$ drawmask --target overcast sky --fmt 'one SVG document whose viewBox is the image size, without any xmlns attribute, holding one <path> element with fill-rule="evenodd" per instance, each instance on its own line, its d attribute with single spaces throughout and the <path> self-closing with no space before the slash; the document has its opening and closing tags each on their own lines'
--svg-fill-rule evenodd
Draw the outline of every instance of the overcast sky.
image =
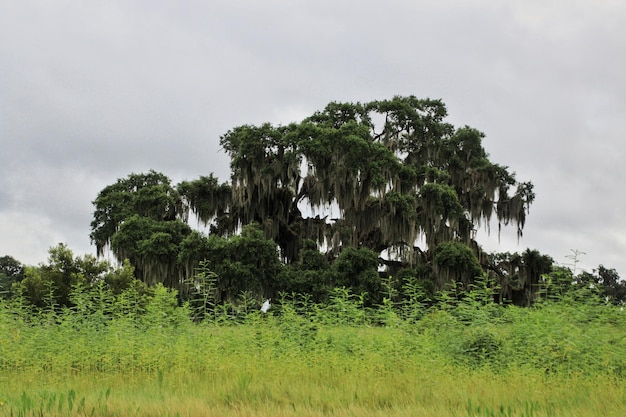
<svg viewBox="0 0 626 417">
<path fill-rule="evenodd" d="M 493 162 L 511 167 L 520 181 L 533 181 L 537 196 L 519 244 L 513 227 L 504 230 L 498 244 L 497 227 L 479 240 L 488 251 L 522 251 L 530 247 L 553 257 L 559 264 L 568 264 L 573 250 L 583 251 L 579 266 L 590 271 L 600 264 L 615 269 L 626 279 L 626 196 L 623 184 L 626 178 L 626 3 L 622 0 L 353 0 L 207 0 L 203 1 L 123 0 L 0 0 L 0 255 L 10 255 L 28 265 L 46 261 L 48 248 L 65 241 L 77 256 L 96 252 L 89 239 L 94 199 L 102 188 L 129 174 L 157 170 L 169 176 L 174 183 L 212 173 L 227 181 L 230 161 L 219 149 L 219 137 L 236 125 L 299 121 L 332 101 L 366 101 L 404 95 L 443 99 L 455 126 L 471 125 L 487 134 L 483 143 Z"/>
</svg>

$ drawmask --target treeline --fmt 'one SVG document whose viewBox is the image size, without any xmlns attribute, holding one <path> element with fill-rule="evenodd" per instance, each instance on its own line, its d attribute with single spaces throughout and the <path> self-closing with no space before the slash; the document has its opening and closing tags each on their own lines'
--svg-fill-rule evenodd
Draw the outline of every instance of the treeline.
<svg viewBox="0 0 626 417">
<path fill-rule="evenodd" d="M 351 300 L 362 308 L 372 311 L 392 311 L 400 317 L 416 317 L 429 308 L 464 300 L 480 291 L 484 303 L 513 304 L 502 292 L 496 273 L 488 270 L 470 283 L 453 281 L 442 289 L 437 289 L 429 271 L 406 267 L 394 276 L 380 273 L 377 255 L 370 250 L 349 248 L 341 252 L 337 260 L 332 263 L 311 243 L 299 262 L 287 264 L 280 261 L 274 243 L 265 237 L 257 227 L 249 225 L 236 237 L 208 239 L 214 247 L 188 278 L 178 283 L 177 288 L 164 287 L 163 282 L 147 283 L 137 278 L 133 267 L 128 260 L 119 266 L 91 255 L 77 256 L 64 243 L 50 249 L 48 261 L 35 266 L 24 265 L 10 256 L 0 257 L 0 295 L 8 302 L 33 312 L 60 312 L 67 309 L 78 311 L 112 311 L 113 307 L 134 312 L 138 316 L 143 315 L 157 292 L 166 293 L 172 308 L 186 305 L 195 321 L 220 316 L 225 320 L 257 310 L 264 299 L 271 298 L 277 303 L 280 298 L 301 299 L 312 305 L 331 305 L 340 299 Z M 571 269 L 550 264 L 550 271 L 531 278 L 538 283 L 533 290 L 533 302 L 563 301 L 621 305 L 626 301 L 626 286 L 615 270 L 601 266 L 592 273 L 584 272 L 575 275 Z M 537 252 L 527 251 L 521 255 L 499 254 L 493 259 L 507 259 L 508 265 L 517 263 L 519 270 L 525 271 L 526 263 Z M 521 279 L 513 274 L 508 280 Z"/>
<path fill-rule="evenodd" d="M 249 349 L 249 344 L 262 343 L 266 357 L 291 357 L 294 352 L 326 354 L 340 348 L 351 356 L 364 342 L 343 332 L 333 334 L 331 329 L 399 329 L 403 342 L 391 339 L 375 348 L 385 350 L 383 357 L 389 361 L 387 349 L 395 343 L 409 355 L 425 350 L 440 358 L 440 364 L 454 364 L 498 371 L 525 368 L 550 373 L 609 376 L 623 378 L 625 370 L 623 328 L 626 317 L 623 308 L 609 304 L 602 286 L 590 286 L 584 273 L 565 285 L 566 270 L 557 269 L 545 276 L 532 309 L 497 303 L 497 292 L 485 275 L 463 290 L 456 283 L 430 296 L 414 281 L 408 280 L 400 290 L 395 289 L 392 277 L 382 279 L 379 304 L 374 304 L 366 292 L 356 293 L 344 286 L 327 289 L 321 302 L 308 293 L 278 293 L 267 313 L 259 311 L 261 300 L 252 292 L 244 290 L 230 300 L 217 300 L 216 288 L 220 286 L 219 276 L 211 270 L 208 262 L 202 262 L 187 286 L 185 295 L 160 283 L 150 286 L 135 278 L 130 263 L 113 267 L 90 256 L 75 257 L 64 244 L 51 249 L 49 262 L 35 266 L 24 266 L 22 278 L 13 282 L 8 299 L 0 299 L 0 329 L 6 337 L 0 349 L 0 368 L 8 370 L 49 369 L 115 372 L 133 370 L 152 371 L 170 366 L 173 359 L 187 369 L 208 366 L 189 359 L 203 350 L 209 338 L 214 345 L 220 338 L 215 335 L 235 326 L 247 335 L 238 342 L 239 349 Z M 183 345 L 186 357 L 180 357 Z M 331 269 L 328 274 L 340 273 Z"/>
</svg>

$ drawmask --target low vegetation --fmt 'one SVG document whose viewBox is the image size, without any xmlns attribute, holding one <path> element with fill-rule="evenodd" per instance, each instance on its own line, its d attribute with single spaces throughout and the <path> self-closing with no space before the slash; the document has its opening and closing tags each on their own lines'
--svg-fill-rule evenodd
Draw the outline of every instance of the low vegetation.
<svg viewBox="0 0 626 417">
<path fill-rule="evenodd" d="M 104 284 L 69 292 L 75 306 L 61 309 L 49 305 L 38 308 L 22 303 L 19 296 L 0 304 L 0 415 L 29 416 L 243 416 L 315 416 L 328 415 L 351 416 L 393 415 L 420 416 L 489 416 L 626 415 L 626 389 L 626 315 L 623 310 L 596 297 L 569 297 L 539 301 L 531 308 L 494 304 L 491 289 L 479 286 L 458 298 L 454 292 L 442 292 L 430 307 L 421 302 L 398 305 L 390 301 L 374 307 L 366 307 L 362 297 L 340 287 L 334 290 L 328 304 L 311 303 L 310 297 L 282 294 L 266 315 L 259 311 L 260 301 L 240 297 L 236 304 L 225 306 L 179 304 L 177 293 L 160 285 L 141 295 L 134 285 L 117 295 Z"/>
</svg>

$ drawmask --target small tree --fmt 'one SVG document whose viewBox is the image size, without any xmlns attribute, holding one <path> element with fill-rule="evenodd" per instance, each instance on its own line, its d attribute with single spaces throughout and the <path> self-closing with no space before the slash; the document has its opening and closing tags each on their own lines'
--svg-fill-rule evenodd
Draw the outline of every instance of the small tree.
<svg viewBox="0 0 626 417">
<path fill-rule="evenodd" d="M 600 283 L 602 290 L 602 295 L 612 303 L 617 305 L 626 303 L 626 282 L 620 279 L 619 275 L 615 269 L 607 268 L 600 264 L 596 272 L 600 278 Z"/>
<path fill-rule="evenodd" d="M 8 299 L 12 296 L 11 288 L 13 284 L 22 280 L 24 276 L 24 266 L 17 260 L 10 256 L 7 255 L 0 257 L 0 298 Z"/>
</svg>

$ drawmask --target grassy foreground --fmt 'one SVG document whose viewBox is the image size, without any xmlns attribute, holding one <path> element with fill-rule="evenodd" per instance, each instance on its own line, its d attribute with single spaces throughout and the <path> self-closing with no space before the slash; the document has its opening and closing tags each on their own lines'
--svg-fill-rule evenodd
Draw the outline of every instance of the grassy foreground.
<svg viewBox="0 0 626 417">
<path fill-rule="evenodd" d="M 73 312 L 47 314 L 30 321 L 6 308 L 0 309 L 0 416 L 540 416 L 626 416 L 626 320 L 622 311 L 615 307 L 556 304 L 530 309 L 497 306 L 457 305 L 454 310 L 433 309 L 414 320 L 401 318 L 389 309 L 372 312 L 376 320 L 363 320 L 364 315 L 347 307 L 345 315 L 336 308 L 305 316 L 286 303 L 265 317 L 255 311 L 236 324 L 192 323 L 184 309 L 157 309 L 143 317 L 84 316 Z"/>
<path fill-rule="evenodd" d="M 561 378 L 542 379 L 537 375 L 520 374 L 498 375 L 422 369 L 420 373 L 382 374 L 374 372 L 341 370 L 334 372 L 322 365 L 298 369 L 284 362 L 277 366 L 269 366 L 269 370 L 250 366 L 227 367 L 223 371 L 204 375 L 176 372 L 148 374 L 102 374 L 58 375 L 27 373 L 7 376 L 0 386 L 5 400 L 0 412 L 4 415 L 41 416 L 321 416 L 325 415 L 350 416 L 623 416 L 626 410 L 623 385 L 597 379 Z"/>
</svg>

